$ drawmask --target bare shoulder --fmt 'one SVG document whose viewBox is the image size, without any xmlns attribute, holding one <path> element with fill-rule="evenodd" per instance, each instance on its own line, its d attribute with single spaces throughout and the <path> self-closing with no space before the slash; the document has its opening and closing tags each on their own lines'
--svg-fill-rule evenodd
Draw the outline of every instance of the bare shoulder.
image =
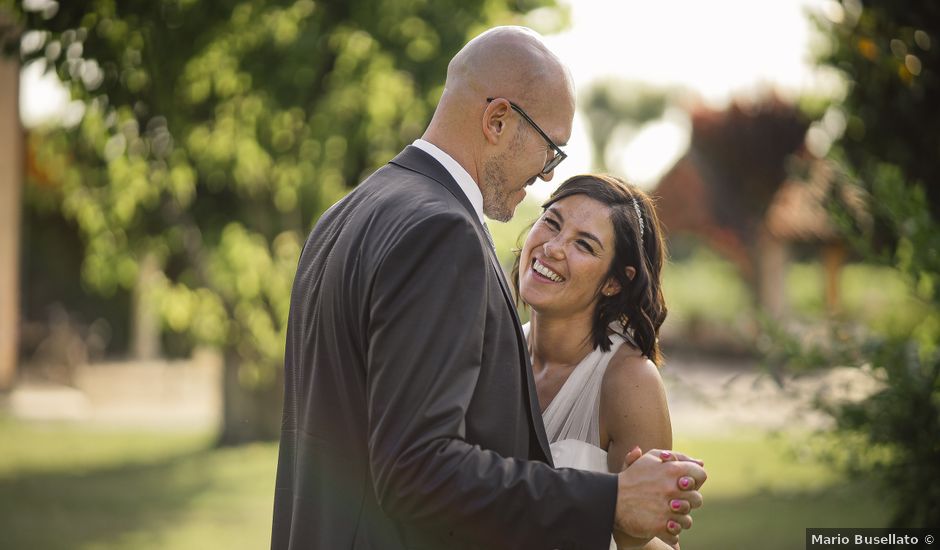
<svg viewBox="0 0 940 550">
<path fill-rule="evenodd" d="M 639 446 L 644 452 L 652 448 L 667 449 L 672 447 L 672 432 L 665 389 L 660 372 L 656 365 L 631 346 L 624 344 L 612 357 L 605 373 L 601 388 L 599 415 L 601 444 L 606 446 L 616 461 L 634 446 Z"/>
<path fill-rule="evenodd" d="M 642 355 L 640 351 L 625 343 L 617 351 L 611 359 L 605 372 L 602 384 L 602 399 L 606 393 L 609 397 L 624 396 L 637 392 L 656 391 L 663 389 L 663 382 L 659 370 L 654 363 Z"/>
</svg>

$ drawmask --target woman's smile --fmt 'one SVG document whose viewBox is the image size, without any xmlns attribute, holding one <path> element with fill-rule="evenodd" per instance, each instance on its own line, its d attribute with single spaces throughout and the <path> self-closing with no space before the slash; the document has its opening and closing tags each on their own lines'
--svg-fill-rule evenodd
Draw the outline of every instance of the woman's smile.
<svg viewBox="0 0 940 550">
<path fill-rule="evenodd" d="M 535 258 L 532 263 L 534 272 L 541 277 L 536 277 L 547 279 L 551 282 L 559 283 L 565 281 L 565 278 L 560 275 L 550 268 Z"/>
</svg>

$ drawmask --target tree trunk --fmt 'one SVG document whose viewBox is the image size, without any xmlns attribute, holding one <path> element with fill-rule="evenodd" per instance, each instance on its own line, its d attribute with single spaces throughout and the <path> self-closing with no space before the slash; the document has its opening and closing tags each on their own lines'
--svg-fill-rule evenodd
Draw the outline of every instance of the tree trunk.
<svg viewBox="0 0 940 550">
<path fill-rule="evenodd" d="M 147 289 L 152 286 L 156 277 L 160 272 L 160 266 L 154 254 L 148 253 L 140 262 L 138 274 L 133 293 L 131 351 L 134 358 L 140 360 L 148 360 L 157 358 L 161 355 L 159 315 L 147 294 Z"/>
<path fill-rule="evenodd" d="M 280 433 L 282 406 L 282 376 L 279 375 L 274 383 L 257 388 L 247 386 L 240 380 L 239 373 L 241 362 L 237 353 L 233 350 L 226 350 L 223 371 L 223 423 L 218 443 L 221 446 L 237 445 L 255 441 L 276 440 Z"/>
<path fill-rule="evenodd" d="M 19 275 L 20 267 L 19 254 L 22 186 L 24 161 L 23 134 L 18 112 L 19 78 L 19 64 L 12 58 L 0 58 L 0 392 L 11 389 L 16 375 L 19 322 Z"/>
<path fill-rule="evenodd" d="M 844 263 L 847 252 L 844 243 L 840 242 L 824 244 L 822 253 L 825 279 L 824 283 L 826 311 L 830 316 L 834 316 L 838 314 L 840 309 L 840 297 L 839 280 L 842 267 Z"/>
</svg>

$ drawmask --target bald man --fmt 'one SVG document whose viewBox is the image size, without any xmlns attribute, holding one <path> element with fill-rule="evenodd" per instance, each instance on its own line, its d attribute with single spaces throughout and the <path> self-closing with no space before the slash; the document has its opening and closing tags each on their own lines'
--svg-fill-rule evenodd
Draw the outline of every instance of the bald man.
<svg viewBox="0 0 940 550">
<path fill-rule="evenodd" d="M 527 348 L 510 291 L 484 225 L 483 215 L 507 221 L 525 195 L 525 187 L 539 178 L 550 181 L 570 134 L 574 110 L 573 82 L 567 70 L 530 29 L 500 26 L 473 39 L 450 62 L 442 98 L 424 135 L 325 213 L 309 236 L 300 260 L 292 292 L 285 362 L 285 400 L 275 499 L 272 549 L 432 549 L 607 548 L 612 534 L 647 539 L 655 535 L 674 541 L 680 530 L 691 526 L 690 509 L 702 504 L 697 488 L 706 478 L 701 466 L 651 453 L 629 457 L 632 465 L 618 475 L 553 468 L 531 374 Z"/>
</svg>

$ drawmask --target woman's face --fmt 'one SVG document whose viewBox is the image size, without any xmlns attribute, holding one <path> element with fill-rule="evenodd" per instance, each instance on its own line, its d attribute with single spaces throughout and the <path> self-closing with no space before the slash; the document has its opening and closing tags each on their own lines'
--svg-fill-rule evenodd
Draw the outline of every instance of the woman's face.
<svg viewBox="0 0 940 550">
<path fill-rule="evenodd" d="M 551 205 L 536 222 L 526 240 L 521 253 L 519 275 L 519 286 L 522 299 L 538 313 L 553 313 L 567 315 L 582 313 L 592 314 L 600 293 L 613 294 L 620 291 L 619 284 L 608 275 L 615 252 L 615 242 L 609 207 L 585 195 L 573 195 L 560 200 Z"/>
</svg>

